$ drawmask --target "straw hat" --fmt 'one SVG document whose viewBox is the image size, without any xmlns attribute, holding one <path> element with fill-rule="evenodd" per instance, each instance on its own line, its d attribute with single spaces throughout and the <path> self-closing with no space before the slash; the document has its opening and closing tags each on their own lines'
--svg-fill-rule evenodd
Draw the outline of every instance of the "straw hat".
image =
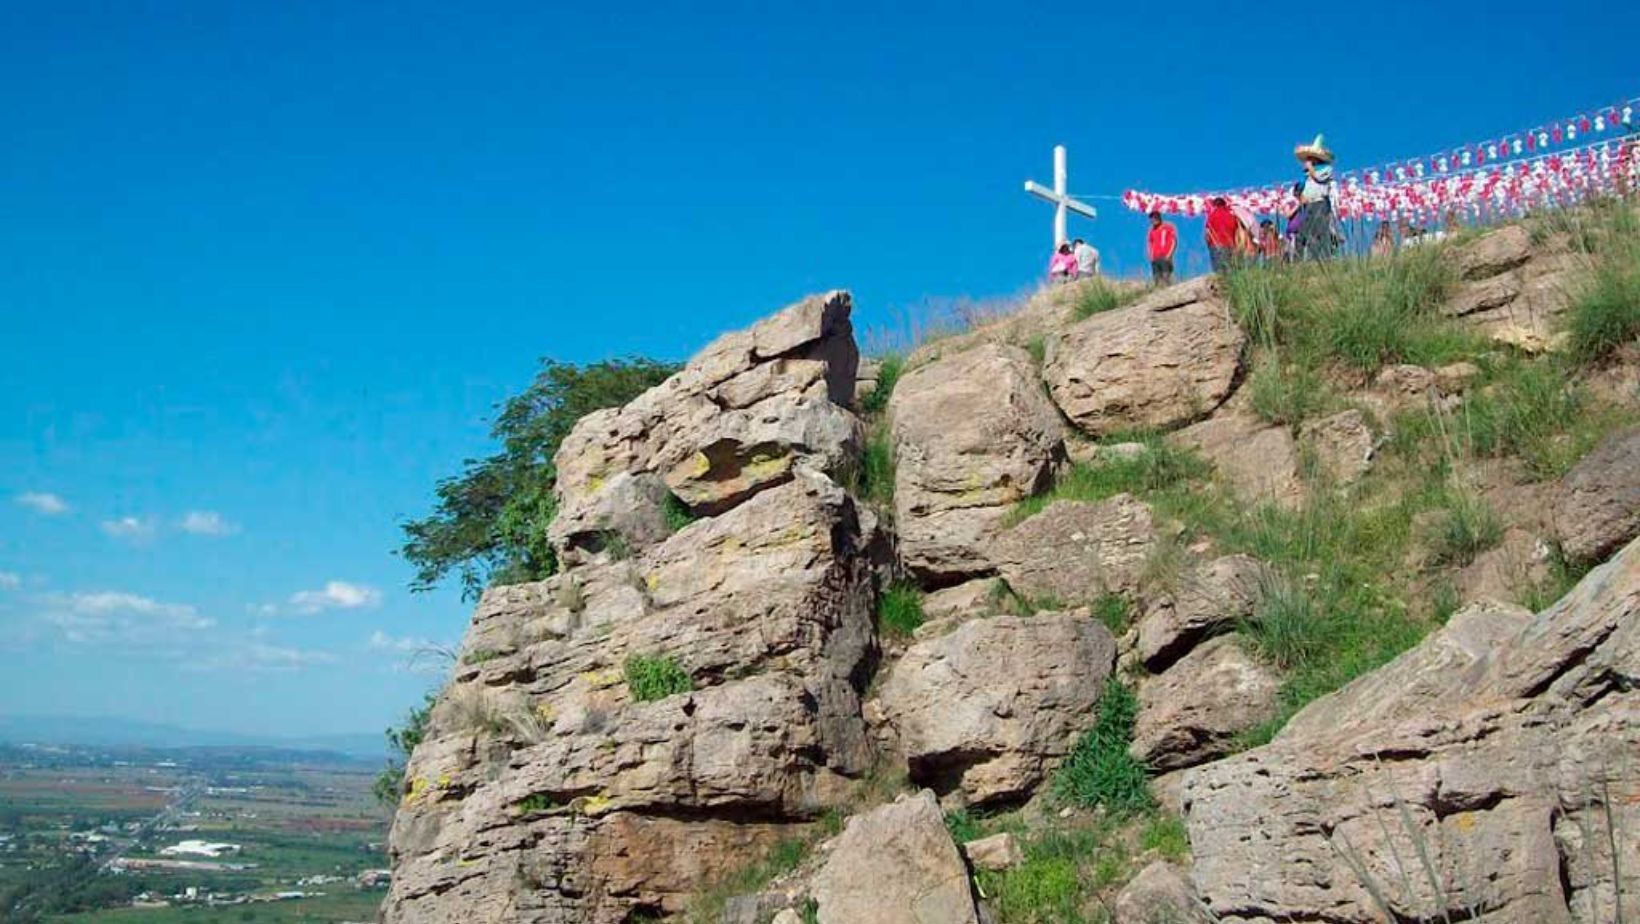
<svg viewBox="0 0 1640 924">
<path fill-rule="evenodd" d="M 1300 161 L 1313 161 L 1325 164 L 1334 161 L 1334 154 L 1325 146 L 1323 136 L 1319 133 L 1311 143 L 1295 146 L 1294 155 Z"/>
</svg>

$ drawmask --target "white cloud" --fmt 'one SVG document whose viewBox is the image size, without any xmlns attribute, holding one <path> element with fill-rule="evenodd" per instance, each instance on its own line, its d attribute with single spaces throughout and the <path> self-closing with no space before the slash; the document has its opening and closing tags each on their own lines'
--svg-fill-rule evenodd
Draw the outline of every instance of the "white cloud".
<svg viewBox="0 0 1640 924">
<path fill-rule="evenodd" d="M 370 650 L 385 653 L 394 657 L 393 671 L 431 675 L 443 674 L 455 657 L 453 646 L 418 637 L 397 637 L 378 629 L 368 639 L 367 646 Z"/>
<path fill-rule="evenodd" d="M 382 596 L 380 591 L 368 586 L 333 580 L 327 582 L 322 589 L 297 592 L 290 597 L 290 604 L 300 612 L 313 613 L 328 609 L 357 609 L 374 607 L 380 604 Z"/>
<path fill-rule="evenodd" d="M 0 590 L 14 590 L 20 588 L 22 581 L 21 576 L 12 572 L 0 572 Z"/>
<path fill-rule="evenodd" d="M 155 531 L 154 523 L 150 519 L 126 516 L 117 519 L 101 521 L 100 527 L 105 534 L 116 539 L 136 541 L 145 540 L 152 537 Z"/>
<path fill-rule="evenodd" d="M 218 537 L 230 535 L 239 532 L 239 526 L 223 518 L 221 514 L 213 511 L 188 511 L 177 523 L 177 527 L 184 532 L 196 535 Z"/>
<path fill-rule="evenodd" d="M 26 492 L 16 496 L 16 502 L 42 515 L 51 516 L 59 515 L 67 512 L 70 508 L 66 501 L 56 494 L 45 492 Z"/>
<path fill-rule="evenodd" d="M 304 649 L 251 641 L 196 660 L 189 664 L 190 669 L 202 671 L 231 670 L 269 672 L 296 671 L 311 667 L 336 663 L 338 659 L 333 653 L 320 650 Z"/>
<path fill-rule="evenodd" d="M 41 598 L 44 622 L 56 629 L 68 642 L 80 644 L 116 644 L 132 646 L 174 645 L 181 637 L 214 626 L 214 620 L 199 614 L 192 606 L 158 601 L 144 596 L 116 591 L 100 591 L 87 593 L 51 594 Z"/>
</svg>

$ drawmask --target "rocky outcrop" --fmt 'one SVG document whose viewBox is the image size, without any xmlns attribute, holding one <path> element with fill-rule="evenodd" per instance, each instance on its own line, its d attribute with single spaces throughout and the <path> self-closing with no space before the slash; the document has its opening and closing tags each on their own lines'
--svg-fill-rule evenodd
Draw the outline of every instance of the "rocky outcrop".
<svg viewBox="0 0 1640 924">
<path fill-rule="evenodd" d="M 1630 428 L 1611 435 L 1573 468 L 1564 479 L 1554 498 L 1553 517 L 1562 550 L 1571 560 L 1587 562 L 1602 560 L 1640 533 L 1640 428 Z"/>
<path fill-rule="evenodd" d="M 1307 707 L 1266 747 L 1186 772 L 1182 800 L 1195 858 L 1194 879 L 1208 905 L 1228 919 L 1246 922 L 1309 920 L 1354 924 L 1386 919 L 1596 923 L 1615 920 L 1616 869 L 1633 858 L 1633 835 L 1621 833 L 1615 841 L 1625 856 L 1613 858 L 1608 833 L 1640 831 L 1640 620 L 1640 541 L 1590 573 L 1568 596 L 1538 615 L 1496 606 L 1470 608 L 1399 659 Z"/>
<path fill-rule="evenodd" d="M 1213 278 L 1205 277 L 1153 293 L 1129 307 L 1094 315 L 1048 338 L 1043 373 L 1055 401 L 1077 428 L 1095 437 L 1133 429 L 1168 429 L 1207 416 L 1230 392 L 1238 376 L 1245 337 L 1214 288 Z"/>
<path fill-rule="evenodd" d="M 664 508 L 669 493 L 695 514 L 717 514 L 767 488 L 789 481 L 800 467 L 834 474 L 857 453 L 861 437 L 859 422 L 846 408 L 851 404 L 858 361 L 850 320 L 851 301 L 844 291 L 805 299 L 748 329 L 720 337 L 677 374 L 623 407 L 587 413 L 563 441 L 555 458 L 559 508 L 549 534 L 563 561 L 574 563 L 603 550 L 618 533 L 617 548 L 645 549 L 666 536 Z"/>
<path fill-rule="evenodd" d="M 971 865 L 977 870 L 1002 871 L 1016 866 L 1024 861 L 1023 850 L 1014 834 L 1007 832 L 1001 832 L 989 836 L 970 841 L 962 845 L 962 850 Z"/>
<path fill-rule="evenodd" d="M 1048 607 L 1086 604 L 1107 593 L 1136 593 L 1144 568 L 1159 539 L 1150 507 L 1130 495 L 1122 494 L 1097 503 L 1066 500 L 1057 501 L 998 536 L 990 553 L 1009 588 L 1026 599 Z"/>
<path fill-rule="evenodd" d="M 878 697 L 897 738 L 913 781 L 965 802 L 979 804 L 1019 801 L 1028 796 L 1094 719 L 1096 705 L 1115 663 L 1115 644 L 1106 628 L 1083 612 L 994 617 L 967 622 L 946 635 L 913 644 L 890 671 Z"/>
<path fill-rule="evenodd" d="M 1040 385 L 1029 356 L 1017 348 L 986 342 L 911 370 L 896 385 L 888 406 L 895 457 L 895 515 L 901 558 L 906 567 L 930 583 L 949 583 L 993 568 L 987 548 L 1013 504 L 1043 489 L 1064 457 L 1063 425 Z"/>
<path fill-rule="evenodd" d="M 1350 409 L 1305 423 L 1300 430 L 1300 443 L 1314 453 L 1316 464 L 1327 480 L 1336 485 L 1354 484 L 1370 470 L 1376 448 L 1376 440 L 1361 411 Z"/>
<path fill-rule="evenodd" d="M 1162 772 L 1201 764 L 1234 751 L 1237 736 L 1276 716 L 1279 678 L 1249 654 L 1235 636 L 1222 636 L 1200 645 L 1160 676 L 1147 679 L 1139 689 L 1140 706 L 1130 753 L 1154 770 Z"/>
<path fill-rule="evenodd" d="M 1532 351 L 1548 348 L 1556 341 L 1555 320 L 1570 306 L 1579 276 L 1588 270 L 1587 261 L 1569 252 L 1564 241 L 1549 239 L 1534 247 L 1526 228 L 1514 224 L 1489 232 L 1455 249 L 1453 256 L 1461 282 L 1443 310 L 1498 341 Z"/>
<path fill-rule="evenodd" d="M 944 823 L 944 816 L 932 792 L 925 790 L 915 795 L 902 795 L 893 803 L 851 818 L 830 851 L 829 859 L 814 879 L 812 888 L 820 924 L 978 924 L 979 919 L 969 882 L 968 870 Z"/>
<path fill-rule="evenodd" d="M 705 883 L 741 865 L 842 799 L 872 760 L 859 698 L 875 658 L 872 573 L 859 513 L 850 497 L 823 473 L 853 440 L 854 420 L 833 400 L 853 382 L 852 347 L 833 340 L 847 335 L 847 297 L 836 295 L 806 302 L 714 345 L 671 380 L 622 409 L 589 416 L 566 443 L 586 455 L 560 454 L 561 499 L 575 524 L 558 530 L 570 568 L 547 581 L 490 590 L 479 603 L 457 668 L 433 710 L 427 736 L 412 756 L 389 844 L 395 870 L 383 917 L 388 922 L 619 924 L 638 914 L 673 914 Z M 677 530 L 624 534 L 621 546 L 587 541 L 616 525 L 621 486 L 656 479 L 709 515 Z M 711 447 L 722 434 L 755 434 L 739 446 L 772 445 L 784 472 L 765 476 L 708 466 L 680 479 L 684 445 Z M 659 681 L 630 672 L 647 664 Z"/>
</svg>

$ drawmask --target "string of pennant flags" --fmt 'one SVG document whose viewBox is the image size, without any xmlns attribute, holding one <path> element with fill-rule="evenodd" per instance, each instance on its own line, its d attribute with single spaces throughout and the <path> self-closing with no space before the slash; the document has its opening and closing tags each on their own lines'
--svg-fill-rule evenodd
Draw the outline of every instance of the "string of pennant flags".
<svg viewBox="0 0 1640 924">
<path fill-rule="evenodd" d="M 1514 211 L 1550 203 L 1562 204 L 1636 180 L 1640 121 L 1640 97 L 1502 137 L 1411 160 L 1340 173 L 1336 182 L 1334 204 L 1341 218 L 1379 219 L 1431 215 L 1454 210 Z M 1136 211 L 1191 216 L 1203 214 L 1209 201 L 1221 195 L 1239 208 L 1272 213 L 1285 211 L 1295 201 L 1289 183 L 1263 187 L 1179 195 L 1129 190 L 1120 197 L 1125 206 Z"/>
</svg>

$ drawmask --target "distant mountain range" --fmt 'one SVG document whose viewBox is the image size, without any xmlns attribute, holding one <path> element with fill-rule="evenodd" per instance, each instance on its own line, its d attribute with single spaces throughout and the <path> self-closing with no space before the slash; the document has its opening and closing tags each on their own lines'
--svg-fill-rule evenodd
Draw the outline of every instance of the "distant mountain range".
<svg viewBox="0 0 1640 924">
<path fill-rule="evenodd" d="M 14 744 L 40 744 L 130 748 L 259 747 L 335 753 L 360 758 L 386 758 L 386 740 L 381 733 L 296 736 L 262 736 L 220 731 L 208 731 L 107 716 L 0 715 L 0 742 Z"/>
</svg>

